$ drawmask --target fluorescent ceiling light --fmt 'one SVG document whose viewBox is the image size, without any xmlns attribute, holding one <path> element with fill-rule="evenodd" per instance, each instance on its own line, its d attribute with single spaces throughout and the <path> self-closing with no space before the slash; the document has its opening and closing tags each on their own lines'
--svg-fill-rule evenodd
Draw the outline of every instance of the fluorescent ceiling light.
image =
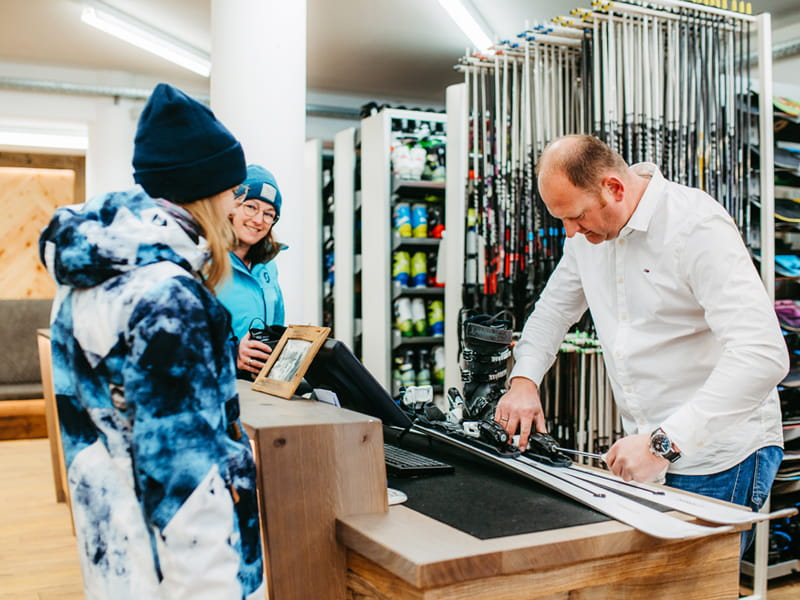
<svg viewBox="0 0 800 600">
<path fill-rule="evenodd" d="M 476 19 L 464 5 L 461 0 L 439 0 L 439 2 L 458 26 L 471 41 L 476 48 L 481 51 L 485 50 L 492 46 L 492 42 L 488 34 L 485 32 Z"/>
<path fill-rule="evenodd" d="M 75 151 L 85 152 L 88 147 L 88 129 L 86 125 L 81 123 L 22 120 L 16 119 L 0 119 L 0 146 L 9 147 L 44 148 L 56 150 Z"/>
<path fill-rule="evenodd" d="M 181 41 L 166 33 L 96 0 L 86 0 L 81 16 L 83 22 L 205 77 L 210 75 L 211 62 L 208 54 Z"/>
</svg>

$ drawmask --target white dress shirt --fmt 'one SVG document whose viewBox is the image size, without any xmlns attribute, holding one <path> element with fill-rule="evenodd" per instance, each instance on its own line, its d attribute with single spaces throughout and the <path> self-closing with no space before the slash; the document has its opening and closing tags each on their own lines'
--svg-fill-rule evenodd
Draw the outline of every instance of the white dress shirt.
<svg viewBox="0 0 800 600">
<path fill-rule="evenodd" d="M 654 164 L 643 163 L 630 167 L 637 175 L 651 178 L 639 204 L 617 238 L 594 246 L 580 234 L 566 240 L 562 257 L 527 322 L 515 350 L 515 365 L 509 377 L 524 376 L 539 385 L 568 329 L 589 308 L 597 330 L 609 376 L 626 434 L 649 433 L 660 425 L 683 454 L 670 468 L 670 472 L 689 475 L 714 473 L 730 468 L 761 447 L 783 444 L 780 405 L 776 387 L 788 370 L 788 354 L 773 308 L 734 223 L 723 207 L 706 193 L 665 180 Z"/>
</svg>

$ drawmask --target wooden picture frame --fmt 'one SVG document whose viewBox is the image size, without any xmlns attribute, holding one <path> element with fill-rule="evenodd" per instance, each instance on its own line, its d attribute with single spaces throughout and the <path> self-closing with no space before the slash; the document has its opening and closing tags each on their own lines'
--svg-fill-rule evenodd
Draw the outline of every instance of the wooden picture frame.
<svg viewBox="0 0 800 600">
<path fill-rule="evenodd" d="M 331 331 L 329 327 L 324 327 L 304 325 L 289 325 L 252 385 L 252 389 L 258 391 L 288 399 L 293 396 L 311 362 Z"/>
</svg>

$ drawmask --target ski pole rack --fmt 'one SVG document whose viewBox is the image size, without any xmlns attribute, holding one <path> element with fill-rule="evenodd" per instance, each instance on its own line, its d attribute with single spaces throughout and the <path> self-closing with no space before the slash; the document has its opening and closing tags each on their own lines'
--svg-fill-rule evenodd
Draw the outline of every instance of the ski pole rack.
<svg viewBox="0 0 800 600">
<path fill-rule="evenodd" d="M 594 2 L 595 10 L 575 9 L 572 17 L 556 19 L 554 23 L 526 29 L 516 39 L 498 44 L 490 53 L 465 56 L 457 67 L 464 73 L 467 121 L 464 297 L 466 307 L 492 314 L 509 309 L 522 324 L 558 261 L 565 236 L 560 222 L 551 218 L 539 196 L 534 173 L 538 158 L 547 143 L 563 134 L 588 133 L 603 139 L 630 163 L 655 162 L 667 179 L 703 189 L 721 202 L 735 220 L 749 247 L 767 251 L 772 238 L 760 226 L 759 203 L 772 198 L 771 181 L 761 181 L 756 151 L 764 128 L 759 126 L 750 63 L 752 34 L 762 29 L 752 16 L 680 2 L 660 1 L 633 4 Z"/>
<path fill-rule="evenodd" d="M 621 418 L 615 405 L 609 380 L 606 376 L 601 347 L 597 339 L 585 332 L 569 333 L 560 349 L 555 362 L 541 383 L 540 390 L 541 399 L 549 431 L 565 446 L 579 451 L 600 454 L 605 453 L 615 441 L 623 436 Z M 576 456 L 573 460 L 586 464 L 592 464 L 586 457 Z"/>
<path fill-rule="evenodd" d="M 445 220 L 445 115 L 432 112 L 385 108 L 361 122 L 362 161 L 362 214 L 363 276 L 365 299 L 363 306 L 363 360 L 370 372 L 390 391 L 398 393 L 402 378 L 403 386 L 432 384 L 439 393 L 444 383 L 444 287 L 435 279 Z"/>
</svg>

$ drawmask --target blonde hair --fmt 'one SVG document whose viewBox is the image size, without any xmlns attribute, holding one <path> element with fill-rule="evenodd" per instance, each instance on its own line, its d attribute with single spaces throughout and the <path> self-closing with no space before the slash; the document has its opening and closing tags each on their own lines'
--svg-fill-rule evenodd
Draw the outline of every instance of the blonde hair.
<svg viewBox="0 0 800 600">
<path fill-rule="evenodd" d="M 231 272 L 229 253 L 233 246 L 235 238 L 232 226 L 226 217 L 221 214 L 215 197 L 198 200 L 182 205 L 197 221 L 201 227 L 208 243 L 212 258 L 204 266 L 202 272 L 205 287 L 214 293 L 218 284 L 230 276 Z"/>
</svg>

